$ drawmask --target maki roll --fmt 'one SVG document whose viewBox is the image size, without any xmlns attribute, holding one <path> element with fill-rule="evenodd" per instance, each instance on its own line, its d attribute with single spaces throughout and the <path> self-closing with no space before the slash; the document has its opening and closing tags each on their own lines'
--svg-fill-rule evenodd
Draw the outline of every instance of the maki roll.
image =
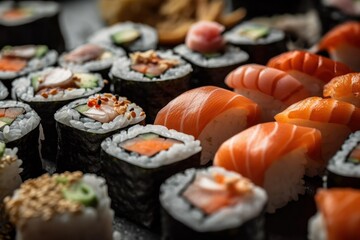
<svg viewBox="0 0 360 240">
<path fill-rule="evenodd" d="M 243 177 L 237 173 L 216 167 L 198 170 L 193 169 L 189 169 L 182 173 L 177 174 L 168 179 L 161 187 L 160 200 L 162 208 L 162 239 L 170 240 L 181 239 L 195 239 L 199 240 L 224 239 L 244 239 L 255 240 L 265 239 L 265 219 L 264 215 L 267 201 L 267 195 L 263 189 L 254 185 L 249 179 Z"/>
<path fill-rule="evenodd" d="M 9 94 L 9 92 L 5 85 L 0 81 L 0 100 L 2 100 L 6 99 Z"/>
<path fill-rule="evenodd" d="M 25 45 L 21 46 L 6 46 L 1 50 L 0 55 L 0 79 L 8 89 L 9 93 L 11 89 L 11 84 L 13 80 L 17 78 L 25 75 L 31 72 L 40 70 L 46 67 L 52 66 L 56 63 L 58 55 L 55 50 L 49 50 L 47 46 L 43 45 Z"/>
<path fill-rule="evenodd" d="M 147 122 L 152 124 L 158 111 L 174 98 L 186 91 L 190 89 L 190 75 L 192 71 L 192 67 L 170 51 L 156 51 L 150 50 L 145 52 L 137 52 L 130 54 L 130 58 L 122 57 L 115 62 L 111 70 L 111 76 L 115 92 L 121 96 L 125 96 L 131 100 L 142 106 L 147 114 Z"/>
<path fill-rule="evenodd" d="M 65 48 L 65 44 L 59 22 L 60 5 L 54 2 L 34 1 L 16 1 L 15 5 L 12 1 L 1 1 L 0 6 L 0 32 L 2 33 L 0 37 L 0 46 L 10 45 L 41 44 L 49 46 L 49 48 L 62 52 Z"/>
<path fill-rule="evenodd" d="M 110 207 L 110 199 L 107 192 L 107 187 L 104 179 L 91 174 L 83 174 L 80 172 L 68 172 L 61 174 L 57 174 L 51 175 L 45 174 L 35 179 L 29 180 L 23 183 L 19 189 L 15 191 L 14 196 L 5 198 L 5 209 L 11 221 L 16 227 L 17 232 L 16 237 L 17 240 L 34 240 L 51 239 L 55 240 L 70 239 L 78 240 L 83 239 L 95 240 L 100 239 L 108 240 L 119 239 L 112 237 L 118 235 L 113 233 L 112 224 L 114 214 Z"/>
<path fill-rule="evenodd" d="M 112 205 L 117 215 L 125 217 L 135 222 L 150 228 L 156 228 L 159 223 L 160 210 L 159 205 L 159 192 L 160 186 L 167 178 L 176 173 L 192 167 L 198 167 L 200 164 L 200 154 L 201 149 L 199 141 L 195 141 L 193 137 L 162 126 L 152 125 L 142 126 L 138 125 L 106 139 L 101 145 L 101 161 L 103 173 L 109 185 L 109 194 L 112 199 Z"/>
<path fill-rule="evenodd" d="M 92 44 L 91 43 L 82 45 L 67 53 L 63 53 L 59 58 L 58 62 L 61 67 L 73 69 L 83 69 L 90 72 L 95 73 L 99 73 L 104 79 L 108 78 L 109 71 L 113 63 L 117 58 L 125 55 L 125 51 L 120 48 L 115 48 L 98 44 Z"/>
<path fill-rule="evenodd" d="M 202 21 L 193 25 L 188 32 L 186 38 L 186 44 L 179 45 L 173 50 L 186 60 L 191 63 L 194 69 L 194 72 L 192 80 L 192 86 L 195 87 L 207 85 L 213 85 L 226 88 L 224 81 L 227 74 L 239 66 L 246 63 L 249 59 L 249 55 L 245 52 L 236 47 L 226 45 L 224 39 L 221 34 L 224 29 L 223 26 L 215 22 Z"/>
<path fill-rule="evenodd" d="M 89 39 L 89 42 L 93 43 L 109 45 L 115 47 L 121 47 L 125 49 L 129 52 L 144 51 L 152 49 L 156 49 L 158 41 L 158 37 L 157 33 L 155 29 L 147 25 L 137 23 L 129 22 L 122 22 L 124 23 L 119 23 L 107 28 L 101 30 L 92 35 Z"/>
<path fill-rule="evenodd" d="M 348 188 L 334 188 L 336 189 L 322 190 L 318 191 L 315 198 L 318 211 L 315 216 L 310 219 L 308 227 L 308 240 L 349 240 L 360 239 L 360 232 L 358 227 L 360 223 L 360 191 Z"/>
<path fill-rule="evenodd" d="M 56 123 L 57 134 L 59 139 L 58 143 L 57 166 L 57 171 L 67 171 L 80 170 L 84 172 L 96 173 L 100 171 L 100 144 L 106 138 L 132 125 L 139 123 L 143 123 L 146 116 L 141 107 L 123 97 L 106 93 L 92 96 L 72 102 L 58 110 L 54 116 Z"/>
<path fill-rule="evenodd" d="M 17 154 L 23 162 L 22 166 L 23 170 L 21 176 L 23 180 L 30 178 L 39 176 L 43 172 L 42 165 L 39 154 L 39 138 L 40 118 L 34 110 L 29 105 L 19 102 L 7 100 L 8 101 L 0 101 L 0 141 L 5 142 L 8 148 L 18 148 Z"/>
<path fill-rule="evenodd" d="M 101 91 L 104 85 L 103 80 L 100 75 L 96 74 L 80 72 L 76 72 L 63 68 L 46 68 L 44 70 L 32 73 L 26 77 L 20 78 L 13 82 L 12 97 L 29 104 L 41 117 L 41 121 L 44 131 L 44 139 L 42 139 L 42 158 L 53 163 L 55 161 L 57 148 L 57 137 L 54 117 L 53 116 L 57 110 L 75 99 L 86 97 Z"/>
<path fill-rule="evenodd" d="M 283 52 L 287 51 L 286 40 L 286 36 L 284 32 L 280 30 L 256 23 L 249 22 L 245 22 L 235 27 L 230 31 L 224 34 L 225 39 L 231 44 L 241 48 L 249 54 L 249 62 L 254 63 L 262 64 L 266 64 L 270 58 L 280 54 Z"/>
<path fill-rule="evenodd" d="M 338 187 L 349 187 L 356 188 L 360 189 L 360 131 L 357 131 L 349 136 L 341 148 L 329 162 L 327 169 L 327 173 L 325 179 L 325 184 L 327 188 Z"/>
</svg>

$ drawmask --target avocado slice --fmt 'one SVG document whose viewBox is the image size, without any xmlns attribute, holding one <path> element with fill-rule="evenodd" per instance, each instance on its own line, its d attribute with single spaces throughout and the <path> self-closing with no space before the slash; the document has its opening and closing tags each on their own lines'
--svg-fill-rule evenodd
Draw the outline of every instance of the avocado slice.
<svg viewBox="0 0 360 240">
<path fill-rule="evenodd" d="M 253 40 L 255 41 L 261 38 L 263 38 L 267 36 L 270 32 L 270 30 L 268 27 L 264 26 L 250 26 L 252 27 L 247 27 L 239 31 L 239 34 L 243 36 Z"/>
<path fill-rule="evenodd" d="M 145 133 L 147 134 L 142 134 L 138 137 L 142 137 L 140 138 L 147 140 L 154 139 L 159 137 L 160 136 L 154 133 Z"/>
<path fill-rule="evenodd" d="M 1 159 L 4 154 L 6 146 L 4 142 L 0 142 L 0 157 Z"/>
<path fill-rule="evenodd" d="M 41 77 L 42 76 L 37 75 L 39 76 L 35 76 L 31 77 L 31 84 L 34 89 L 35 93 L 38 89 L 39 87 L 39 81 Z"/>
<path fill-rule="evenodd" d="M 127 29 L 115 33 L 111 35 L 111 38 L 114 44 L 119 45 L 125 45 L 130 43 L 134 41 L 140 37 L 140 32 L 135 29 Z"/>
<path fill-rule="evenodd" d="M 95 192 L 92 188 L 92 187 L 87 184 L 83 182 L 77 182 L 72 185 L 68 188 L 63 190 L 63 195 L 65 199 L 76 202 L 80 203 L 85 206 L 88 207 L 96 207 L 98 201 L 97 196 Z"/>
<path fill-rule="evenodd" d="M 45 45 L 39 45 L 36 47 L 36 51 L 35 56 L 37 58 L 42 58 L 48 51 L 48 47 Z"/>
<path fill-rule="evenodd" d="M 89 105 L 88 107 L 87 104 L 83 104 L 85 105 L 80 105 L 76 107 L 75 106 L 75 110 L 76 110 L 81 113 L 83 114 L 84 113 L 90 109 Z"/>
<path fill-rule="evenodd" d="M 98 87 L 98 80 L 99 80 L 97 76 L 93 74 L 85 73 L 78 73 L 74 74 L 74 76 L 81 80 L 79 81 L 75 81 L 75 83 L 78 87 L 83 88 L 94 88 Z"/>
</svg>

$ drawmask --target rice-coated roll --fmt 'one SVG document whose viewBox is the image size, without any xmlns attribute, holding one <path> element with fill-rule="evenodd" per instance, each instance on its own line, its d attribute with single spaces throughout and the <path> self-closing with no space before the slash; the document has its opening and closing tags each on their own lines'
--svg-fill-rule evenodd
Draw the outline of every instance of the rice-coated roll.
<svg viewBox="0 0 360 240">
<path fill-rule="evenodd" d="M 101 144 L 102 149 L 101 156 L 102 171 L 109 185 L 109 194 L 112 199 L 112 205 L 117 215 L 122 216 L 147 227 L 154 228 L 158 227 L 159 221 L 159 201 L 158 199 L 160 186 L 165 179 L 178 172 L 183 171 L 188 168 L 200 166 L 200 142 L 196 140 L 191 136 L 174 130 L 170 130 L 163 126 L 153 125 L 147 125 L 143 126 L 137 125 L 108 138 Z"/>
<path fill-rule="evenodd" d="M 111 76 L 115 92 L 122 96 L 126 96 L 131 100 L 142 106 L 147 114 L 147 122 L 152 124 L 158 111 L 173 99 L 182 93 L 190 89 L 190 76 L 192 71 L 192 67 L 178 56 L 174 54 L 170 50 L 166 51 L 158 51 L 151 50 L 144 52 L 137 52 L 130 54 L 130 57 L 122 57 L 115 62 L 111 70 Z"/>
<path fill-rule="evenodd" d="M 17 79 L 13 82 L 12 97 L 29 104 L 41 117 L 41 121 L 44 131 L 44 138 L 42 142 L 42 157 L 51 162 L 55 162 L 57 147 L 57 138 L 55 122 L 53 116 L 58 109 L 74 100 L 92 95 L 99 92 L 103 89 L 104 85 L 102 77 L 98 74 L 74 71 L 64 68 L 47 68 L 41 71 L 32 73 L 25 77 Z"/>
<path fill-rule="evenodd" d="M 174 51 L 187 61 L 191 63 L 194 69 L 193 77 L 191 81 L 193 87 L 208 85 L 213 85 L 226 88 L 224 81 L 225 76 L 232 70 L 248 61 L 249 57 L 247 53 L 236 47 L 226 45 L 226 41 L 221 34 L 225 28 L 221 25 L 215 22 L 207 21 L 202 21 L 192 25 L 187 34 L 185 44 L 180 45 L 175 48 Z"/>
<path fill-rule="evenodd" d="M 225 39 L 231 44 L 239 47 L 248 53 L 250 58 L 249 62 L 261 64 L 266 64 L 269 59 L 286 51 L 287 51 L 286 42 L 286 36 L 284 32 L 278 29 L 271 28 L 267 26 L 253 22 L 244 22 L 237 26 L 232 29 L 224 34 Z"/>
<path fill-rule="evenodd" d="M 93 43 L 104 44 L 109 45 L 115 47 L 121 47 L 125 49 L 130 52 L 140 51 L 144 51 L 152 49 L 156 49 L 158 41 L 158 37 L 157 33 L 155 29 L 147 25 L 137 23 L 129 22 L 122 22 L 103 29 L 95 33 L 89 38 L 89 42 Z"/>
<path fill-rule="evenodd" d="M 47 67 L 52 66 L 56 63 L 58 55 L 57 51 L 51 50 L 45 45 L 24 45 L 22 46 L 6 46 L 1 50 L 0 55 L 0 79 L 5 85 L 10 92 L 11 88 L 11 84 L 13 80 L 21 76 L 23 76 L 31 72 L 40 70 Z"/>
<path fill-rule="evenodd" d="M 62 171 L 69 170 L 69 171 L 80 170 L 86 172 L 97 173 L 100 169 L 100 144 L 106 138 L 128 127 L 139 123 L 143 123 L 146 116 L 141 107 L 131 102 L 124 97 L 107 93 L 103 94 L 98 94 L 72 102 L 58 110 L 54 115 L 59 141 L 58 145 L 57 164 L 58 171 Z"/>
<path fill-rule="evenodd" d="M 2 100 L 6 99 L 9 94 L 9 92 L 5 85 L 0 81 L 0 100 Z"/>
<path fill-rule="evenodd" d="M 111 200 L 108 195 L 105 180 L 92 174 L 83 174 L 80 172 L 67 172 L 62 174 L 57 174 L 51 175 L 45 174 L 37 178 L 26 181 L 21 186 L 12 196 L 5 199 L 5 208 L 10 220 L 16 227 L 16 240 L 67 239 L 97 239 L 112 240 L 114 235 L 112 227 L 112 223 L 114 214 L 110 206 Z"/>
<path fill-rule="evenodd" d="M 286 205 L 289 201 L 298 200 L 298 195 L 305 193 L 303 176 L 315 176 L 321 173 L 325 166 L 324 162 L 321 157 L 321 132 L 313 128 L 301 127 L 291 124 L 271 122 L 256 125 L 243 131 L 224 142 L 216 153 L 214 160 L 214 165 L 235 171 L 248 178 L 257 185 L 264 187 L 269 197 L 268 212 L 273 213 L 277 209 Z"/>
<path fill-rule="evenodd" d="M 42 164 L 40 159 L 38 141 L 39 143 L 40 118 L 36 112 L 27 104 L 20 102 L 7 100 L 5 101 L 0 101 L 0 141 L 5 142 L 8 148 L 18 148 L 17 154 L 23 162 L 22 166 L 23 170 L 21 176 L 24 180 L 33 177 L 37 177 L 43 172 L 42 168 Z"/>
<path fill-rule="evenodd" d="M 318 210 L 317 214 L 310 219 L 308 227 L 308 240 L 349 240 L 360 239 L 360 232 L 358 227 L 360 223 L 360 191 L 358 190 L 347 188 L 335 188 L 327 190 L 323 189 L 318 191 L 315 197 L 316 203 Z"/>
<path fill-rule="evenodd" d="M 155 124 L 165 126 L 170 129 L 174 129 L 181 132 L 191 135 L 200 140 L 203 150 L 201 154 L 201 165 L 210 164 L 218 148 L 223 142 L 234 135 L 251 126 L 259 122 L 260 116 L 259 106 L 251 100 L 234 92 L 222 88 L 211 86 L 205 86 L 199 88 L 193 89 L 182 94 L 173 100 L 160 110 L 155 119 Z"/>
<path fill-rule="evenodd" d="M 349 136 L 349 137 L 342 146 L 339 150 L 329 162 L 327 169 L 327 174 L 325 183 L 327 188 L 338 187 L 349 187 L 356 188 L 360 189 L 360 131 L 357 131 Z"/>
<path fill-rule="evenodd" d="M 256 186 L 248 179 L 243 177 L 237 173 L 217 167 L 209 167 L 211 168 L 201 170 L 189 169 L 182 173 L 178 173 L 170 178 L 161 186 L 160 201 L 162 208 L 162 239 L 226 239 L 265 239 L 265 219 L 264 214 L 267 201 L 267 196 L 265 191 L 261 188 Z"/>
</svg>

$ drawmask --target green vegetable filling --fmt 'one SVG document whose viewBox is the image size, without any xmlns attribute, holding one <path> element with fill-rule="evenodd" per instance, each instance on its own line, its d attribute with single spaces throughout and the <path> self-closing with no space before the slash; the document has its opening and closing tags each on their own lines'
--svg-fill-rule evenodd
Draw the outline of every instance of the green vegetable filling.
<svg viewBox="0 0 360 240">
<path fill-rule="evenodd" d="M 65 199 L 76 202 L 80 203 L 85 206 L 88 207 L 96 207 L 98 202 L 98 200 L 95 191 L 88 184 L 81 182 L 77 182 L 69 187 L 69 188 L 63 190 L 63 195 Z"/>
<path fill-rule="evenodd" d="M 3 156 L 5 151 L 6 146 L 4 142 L 0 142 L 0 160 Z"/>
<path fill-rule="evenodd" d="M 247 27 L 240 30 L 239 33 L 242 36 L 246 37 L 255 41 L 259 39 L 264 38 L 269 35 L 270 31 L 270 30 L 268 27 L 264 26 L 250 26 L 252 27 Z"/>
<path fill-rule="evenodd" d="M 140 37 L 140 32 L 135 29 L 127 29 L 115 33 L 111 35 L 111 38 L 114 44 L 119 45 L 125 45 L 131 43 L 136 40 Z"/>
<path fill-rule="evenodd" d="M 37 58 L 42 58 L 48 51 L 48 47 L 44 45 L 39 45 L 36 47 L 36 51 L 35 56 Z"/>
</svg>

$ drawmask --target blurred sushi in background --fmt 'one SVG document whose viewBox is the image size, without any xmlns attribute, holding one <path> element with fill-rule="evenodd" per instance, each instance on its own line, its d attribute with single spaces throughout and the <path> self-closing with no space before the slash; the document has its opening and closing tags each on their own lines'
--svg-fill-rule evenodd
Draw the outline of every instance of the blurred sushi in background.
<svg viewBox="0 0 360 240">
<path fill-rule="evenodd" d="M 80 170 L 87 173 L 99 173 L 101 168 L 100 163 L 100 144 L 104 139 L 133 125 L 143 123 L 146 116 L 142 108 L 124 97 L 108 93 L 98 94 L 72 102 L 59 109 L 54 116 L 56 123 L 56 127 L 58 139 L 58 152 L 56 157 L 57 169 L 58 172 Z"/>
</svg>

